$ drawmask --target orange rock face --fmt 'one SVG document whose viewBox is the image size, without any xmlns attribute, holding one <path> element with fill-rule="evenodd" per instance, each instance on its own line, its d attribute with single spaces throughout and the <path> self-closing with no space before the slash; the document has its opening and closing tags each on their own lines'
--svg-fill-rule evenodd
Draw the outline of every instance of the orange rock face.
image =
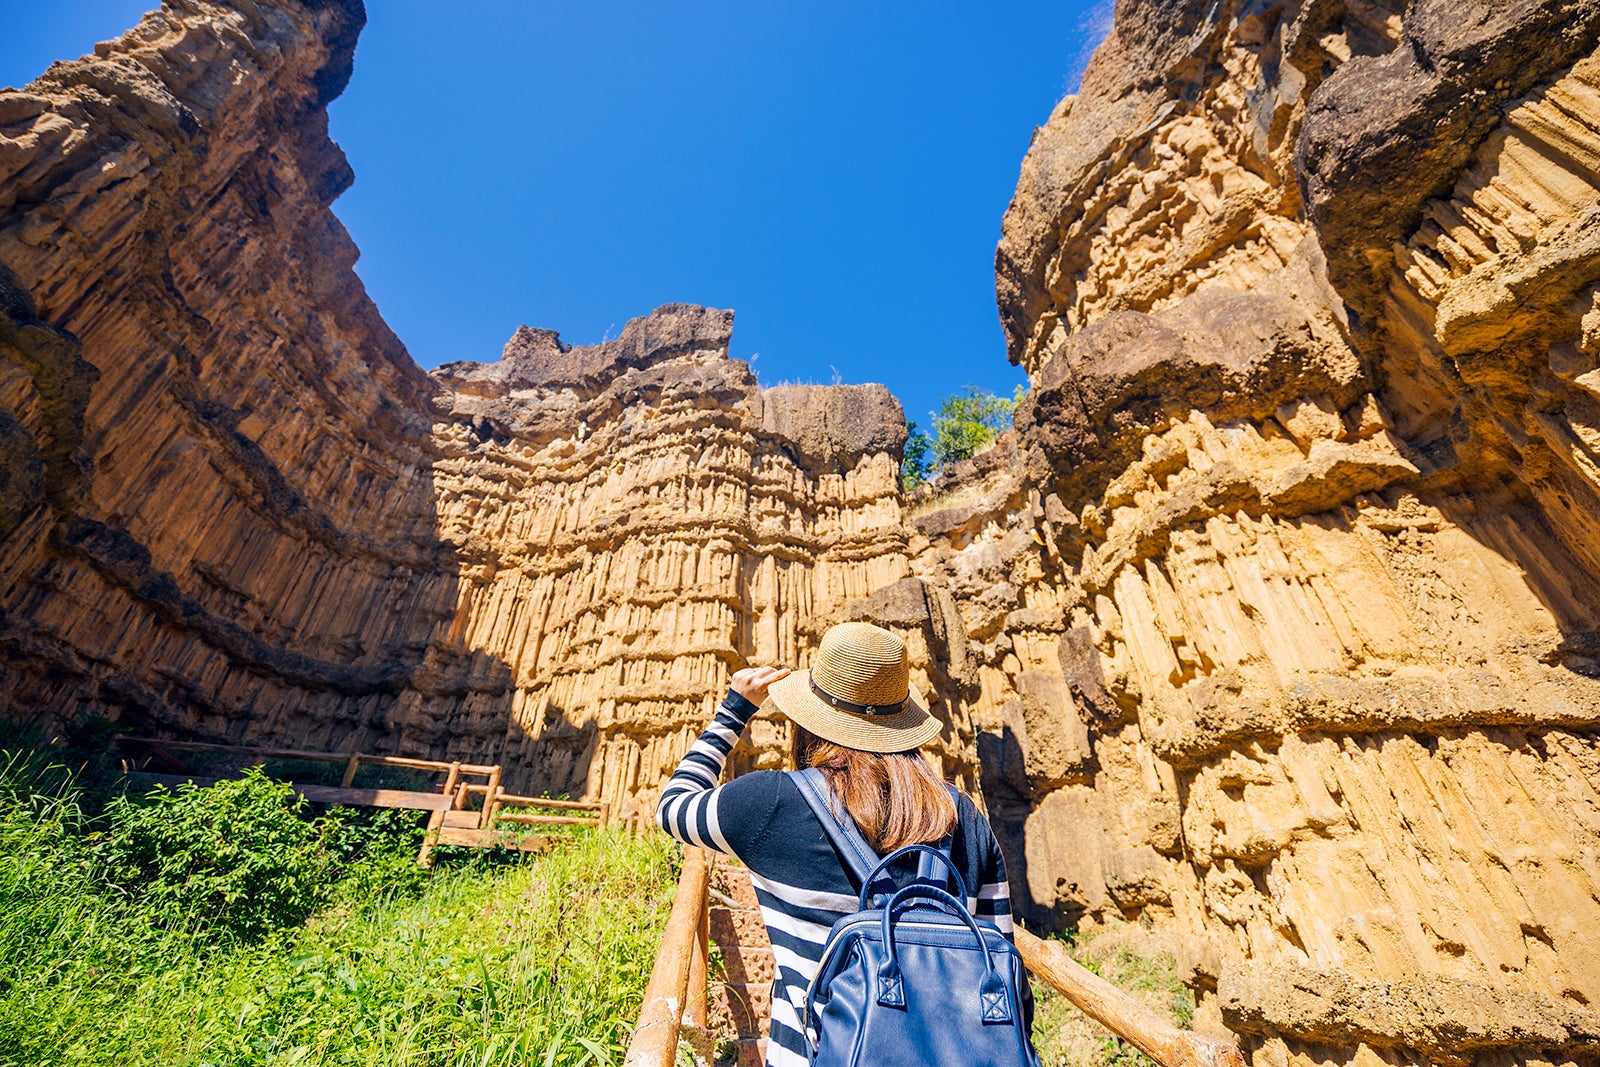
<svg viewBox="0 0 1600 1067">
<path fill-rule="evenodd" d="M 0 261 L 10 273 L 0 338 L 0 522 L 1 700 L 32 716 L 107 715 L 142 729 L 506 762 L 511 786 L 608 799 L 621 815 L 643 805 L 710 714 L 731 670 L 750 662 L 804 662 L 823 627 L 848 602 L 909 575 L 897 480 L 905 421 L 882 386 L 759 388 L 747 366 L 726 356 L 732 313 L 672 305 L 631 323 L 615 343 L 570 350 L 550 331 L 520 330 L 498 362 L 420 371 L 378 315 L 351 268 L 357 252 L 328 207 L 352 176 L 326 132 L 325 105 L 347 78 L 361 15 L 357 3 L 167 7 L 85 60 L 57 65 L 26 90 L 0 96 Z M 946 735 L 948 769 L 975 782 L 971 731 L 958 721 Z M 783 729 L 766 722 L 745 762 L 776 759 Z M 903 629 L 924 660 L 936 634 L 924 615 Z"/>
<path fill-rule="evenodd" d="M 1036 917 L 1142 918 L 1176 951 L 1199 995 L 1197 1025 L 1232 1028 L 1262 1063 L 1554 1060 L 1590 1055 L 1600 1027 L 1600 960 L 1582 932 L 1600 924 L 1600 409 L 1595 406 L 1600 186 L 1599 8 L 1586 3 L 1126 3 L 1082 83 L 1035 135 L 998 247 L 998 297 L 1013 356 L 1033 381 L 1014 438 L 949 475 L 911 506 L 913 571 L 952 592 L 973 642 L 979 682 L 968 703 L 983 758 L 985 792 Z"/>
</svg>

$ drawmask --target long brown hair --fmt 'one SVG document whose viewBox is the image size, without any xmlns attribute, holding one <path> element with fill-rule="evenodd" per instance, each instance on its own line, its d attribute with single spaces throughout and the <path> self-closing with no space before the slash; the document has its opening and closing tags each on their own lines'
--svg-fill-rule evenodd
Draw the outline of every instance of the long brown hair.
<svg viewBox="0 0 1600 1067">
<path fill-rule="evenodd" d="M 953 797 L 929 762 L 917 750 L 880 754 L 850 748 L 822 739 L 792 721 L 792 757 L 797 768 L 816 767 L 823 772 L 834 798 L 840 801 L 872 848 L 881 855 L 905 845 L 938 841 L 954 829 L 958 815 Z"/>
</svg>

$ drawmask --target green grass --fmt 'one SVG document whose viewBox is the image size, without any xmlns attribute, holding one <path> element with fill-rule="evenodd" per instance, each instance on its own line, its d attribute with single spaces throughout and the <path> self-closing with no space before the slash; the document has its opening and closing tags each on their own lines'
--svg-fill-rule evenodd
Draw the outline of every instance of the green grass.
<svg viewBox="0 0 1600 1067">
<path fill-rule="evenodd" d="M 173 909 L 171 886 L 230 884 L 217 856 L 232 857 L 238 847 L 197 849 L 205 881 L 184 882 L 194 871 L 142 873 L 130 881 L 107 863 L 121 826 L 94 796 L 35 754 L 0 754 L 0 1067 L 46 1064 L 189 1065 L 565 1065 L 620 1062 L 669 908 L 677 858 L 668 841 L 609 831 L 585 832 L 548 855 L 526 859 L 477 853 L 424 877 L 414 863 L 417 829 L 393 820 L 334 813 L 316 819 L 323 878 L 310 918 L 262 930 Z M 168 893 L 150 891 L 151 877 L 166 879 Z"/>
<path fill-rule="evenodd" d="M 1033 981 L 1036 1006 L 1032 1035 L 1043 1067 L 1154 1067 L 1154 1062 L 1130 1044 L 1090 1020 L 1044 982 Z M 1069 942 L 1074 958 L 1111 983 L 1134 995 L 1181 1027 L 1190 1027 L 1194 1009 L 1192 993 L 1177 977 L 1174 957 L 1166 953 L 1143 955 L 1125 939 L 1113 938 L 1096 945 L 1110 930 L 1097 934 L 1079 933 Z"/>
</svg>

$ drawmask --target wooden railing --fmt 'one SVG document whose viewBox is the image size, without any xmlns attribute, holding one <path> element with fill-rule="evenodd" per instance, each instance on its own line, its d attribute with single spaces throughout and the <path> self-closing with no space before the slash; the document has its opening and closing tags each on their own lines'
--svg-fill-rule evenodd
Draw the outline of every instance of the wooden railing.
<svg viewBox="0 0 1600 1067">
<path fill-rule="evenodd" d="M 1073 960 L 1062 943 L 1045 941 L 1019 928 L 1014 939 L 1028 969 L 1106 1029 L 1132 1044 L 1164 1067 L 1246 1067 L 1242 1052 L 1229 1041 L 1177 1028 L 1138 1000 Z"/>
<path fill-rule="evenodd" d="M 675 1061 L 681 1029 L 685 1021 L 703 1031 L 706 1025 L 707 1001 L 706 995 L 709 921 L 708 907 L 710 864 L 705 850 L 686 846 L 684 864 L 663 940 L 653 965 L 640 1016 L 625 1056 L 625 1067 L 671 1067 Z"/>
<path fill-rule="evenodd" d="M 418 861 L 431 866 L 434 848 L 442 844 L 484 848 L 501 847 L 535 851 L 549 846 L 551 837 L 504 830 L 502 826 L 602 826 L 610 820 L 606 803 L 535 797 L 507 793 L 501 788 L 502 766 L 361 753 L 331 752 L 120 736 L 119 743 L 143 747 L 156 758 L 181 771 L 181 764 L 169 753 L 189 751 L 221 752 L 259 763 L 269 759 L 343 763 L 345 767 L 339 787 L 290 783 L 295 792 L 310 802 L 431 811 Z M 355 777 L 362 765 L 398 767 L 446 775 L 438 791 L 354 788 Z M 149 785 L 214 784 L 220 779 L 196 777 L 185 773 L 159 774 L 137 769 L 125 758 L 122 770 L 132 783 Z M 556 811 L 564 814 L 539 814 L 517 809 Z M 467 778 L 481 778 L 479 782 L 463 781 Z"/>
<path fill-rule="evenodd" d="M 706 1024 L 706 977 L 709 873 L 710 865 L 705 850 L 688 847 L 669 922 L 651 972 L 641 1014 L 627 1051 L 624 1067 L 671 1067 L 675 1063 L 680 1031 L 686 1022 L 703 1030 Z M 1073 960 L 1061 943 L 1045 941 L 1019 928 L 1015 932 L 1015 942 L 1029 970 L 1107 1030 L 1134 1045 L 1163 1067 L 1246 1067 L 1242 1052 L 1229 1041 L 1178 1028 L 1139 1001 Z"/>
</svg>

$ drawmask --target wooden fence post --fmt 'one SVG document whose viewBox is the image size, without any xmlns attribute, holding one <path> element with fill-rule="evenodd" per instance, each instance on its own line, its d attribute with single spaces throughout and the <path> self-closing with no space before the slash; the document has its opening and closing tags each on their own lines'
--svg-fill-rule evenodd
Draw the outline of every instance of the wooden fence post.
<svg viewBox="0 0 1600 1067">
<path fill-rule="evenodd" d="M 433 853 L 440 830 L 443 826 L 445 817 L 445 810 L 441 809 L 432 813 L 418 856 L 419 863 L 431 868 L 433 860 Z M 455 761 L 450 766 L 442 792 L 447 796 L 454 797 L 458 780 L 460 775 L 461 765 L 460 761 Z"/>
<path fill-rule="evenodd" d="M 691 952 L 688 980 L 685 993 L 685 1002 L 678 1044 L 688 1046 L 694 1063 L 699 1067 L 710 1067 L 715 1057 L 715 1040 L 708 1027 L 709 1009 L 708 965 L 709 927 L 709 900 L 702 900 L 700 918 Z M 714 865 L 709 855 L 706 859 L 708 872 Z M 709 896 L 709 877 L 706 891 Z"/>
<path fill-rule="evenodd" d="M 709 907 L 707 902 L 702 904 L 690 967 L 687 995 L 688 1000 L 686 1016 L 688 1022 L 702 1030 L 707 1027 L 708 1017 L 707 991 L 708 981 Z"/>
<path fill-rule="evenodd" d="M 493 769 L 489 774 L 480 821 L 480 829 L 492 829 L 493 820 L 499 803 L 502 769 L 501 765 L 495 765 Z"/>
</svg>

